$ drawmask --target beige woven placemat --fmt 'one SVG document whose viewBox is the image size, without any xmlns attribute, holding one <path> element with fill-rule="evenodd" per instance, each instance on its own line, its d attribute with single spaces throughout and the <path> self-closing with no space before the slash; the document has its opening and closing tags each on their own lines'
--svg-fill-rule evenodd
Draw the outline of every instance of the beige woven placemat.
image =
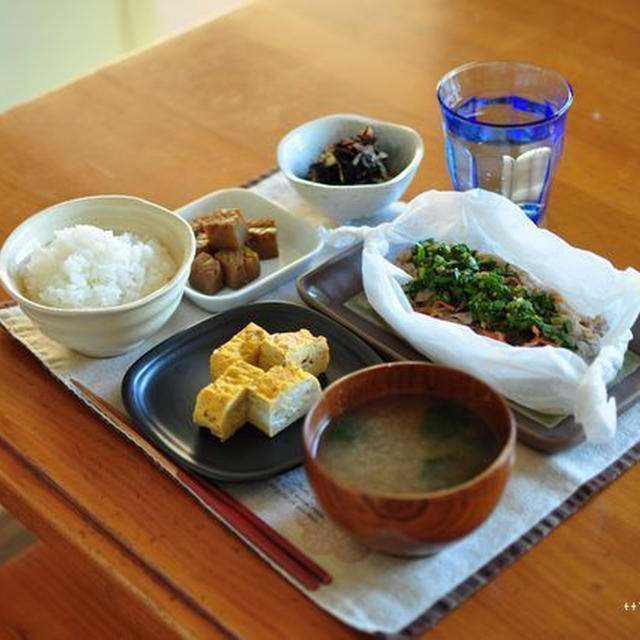
<svg viewBox="0 0 640 640">
<path fill-rule="evenodd" d="M 432 625 L 544 536 L 600 489 L 634 463 L 640 455 L 640 406 L 635 406 L 620 418 L 615 441 L 603 446 L 583 444 L 569 451 L 549 456 L 518 446 L 516 466 L 499 506 L 486 523 L 466 538 L 440 554 L 424 559 L 403 559 L 370 552 L 356 543 L 325 517 L 311 492 L 302 469 L 297 469 L 267 481 L 242 485 L 224 485 L 226 489 L 288 540 L 332 574 L 333 582 L 314 591 L 309 591 L 287 576 L 295 586 L 318 605 L 347 624 L 364 631 L 403 636 L 410 636 Z M 60 382 L 71 388 L 70 379 L 75 378 L 113 405 L 121 408 L 120 383 L 127 368 L 154 344 L 210 315 L 184 300 L 166 326 L 136 352 L 108 360 L 89 359 L 68 350 L 42 335 L 16 307 L 0 309 L 0 323 L 10 334 L 34 354 Z M 251 187 L 301 215 L 308 214 L 305 207 L 280 174 L 273 174 Z M 293 282 L 269 294 L 270 299 L 297 300 Z"/>
</svg>

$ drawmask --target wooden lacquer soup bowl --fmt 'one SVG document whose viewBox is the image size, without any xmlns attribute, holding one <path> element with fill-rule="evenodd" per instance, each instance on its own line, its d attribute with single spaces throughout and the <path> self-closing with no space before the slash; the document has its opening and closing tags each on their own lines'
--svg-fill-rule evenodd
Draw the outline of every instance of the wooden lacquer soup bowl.
<svg viewBox="0 0 640 640">
<path fill-rule="evenodd" d="M 303 431 L 305 466 L 310 483 L 319 501 L 329 516 L 361 542 L 371 548 L 388 553 L 403 555 L 427 555 L 435 552 L 471 532 L 485 520 L 495 507 L 502 493 L 515 457 L 516 430 L 513 415 L 503 399 L 486 384 L 467 374 L 447 367 L 417 362 L 399 362 L 370 367 L 346 376 L 329 386 L 307 415 Z M 345 412 L 375 400 L 410 393 L 436 397 L 459 404 L 475 412 L 498 437 L 499 449 L 497 456 L 484 470 L 464 483 L 432 492 L 387 494 L 364 491 L 337 481 L 317 459 L 318 447 L 322 433 L 329 423 Z"/>
</svg>

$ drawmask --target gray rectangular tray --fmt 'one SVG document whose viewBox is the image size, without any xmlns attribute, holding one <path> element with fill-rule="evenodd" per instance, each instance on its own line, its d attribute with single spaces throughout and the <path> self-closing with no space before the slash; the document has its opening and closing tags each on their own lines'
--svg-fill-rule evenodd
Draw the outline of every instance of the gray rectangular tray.
<svg viewBox="0 0 640 640">
<path fill-rule="evenodd" d="M 377 351 L 390 360 L 423 360 L 427 359 L 399 337 L 383 327 L 370 321 L 348 308 L 345 304 L 362 291 L 361 266 L 361 244 L 347 249 L 297 278 L 296 284 L 299 294 L 306 303 L 344 325 L 372 345 Z M 546 452 L 553 452 L 572 447 L 584 440 L 583 429 L 569 416 L 554 428 L 548 428 L 516 410 L 519 441 L 535 449 Z M 640 399 L 640 368 L 611 389 L 611 393 L 616 400 L 619 415 Z M 640 319 L 633 328 L 633 340 L 628 347 L 640 356 Z"/>
</svg>

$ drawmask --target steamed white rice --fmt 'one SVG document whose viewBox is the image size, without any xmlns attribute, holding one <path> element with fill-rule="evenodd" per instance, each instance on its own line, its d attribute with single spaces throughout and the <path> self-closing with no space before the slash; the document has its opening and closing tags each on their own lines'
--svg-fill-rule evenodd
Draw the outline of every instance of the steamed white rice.
<svg viewBox="0 0 640 640">
<path fill-rule="evenodd" d="M 78 308 L 115 306 L 140 299 L 168 282 L 177 270 L 176 264 L 162 244 L 151 238 L 144 238 L 129 232 L 118 234 L 89 225 L 75 225 L 55 232 L 54 240 L 46 246 L 37 248 L 29 257 L 22 273 L 26 295 L 32 300 L 50 306 L 61 308 Z"/>
</svg>

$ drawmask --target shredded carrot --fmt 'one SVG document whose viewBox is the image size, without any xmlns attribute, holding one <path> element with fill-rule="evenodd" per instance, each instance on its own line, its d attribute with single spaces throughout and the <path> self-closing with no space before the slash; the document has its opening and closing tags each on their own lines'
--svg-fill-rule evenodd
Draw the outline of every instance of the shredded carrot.
<svg viewBox="0 0 640 640">
<path fill-rule="evenodd" d="M 540 336 L 536 337 L 522 346 L 556 346 L 555 343 L 548 340 Z"/>
<path fill-rule="evenodd" d="M 435 316 L 434 311 L 431 306 L 426 305 L 423 305 L 419 306 L 415 306 L 414 309 L 416 312 L 421 313 L 426 315 Z"/>
<path fill-rule="evenodd" d="M 484 336 L 503 342 L 506 342 L 505 334 L 501 332 L 497 331 L 491 331 L 479 328 L 481 329 L 477 329 L 477 332 Z"/>
<path fill-rule="evenodd" d="M 539 328 L 535 325 L 532 325 L 530 329 L 534 336 L 538 337 L 540 336 L 540 332 Z"/>
<path fill-rule="evenodd" d="M 434 309 L 435 308 L 439 307 L 454 312 L 456 307 L 439 299 L 436 299 L 433 304 Z"/>
<path fill-rule="evenodd" d="M 445 311 L 454 312 L 455 310 L 454 306 L 444 302 L 440 300 L 435 300 L 432 304 L 430 300 L 429 302 L 424 304 L 419 304 L 414 307 L 415 310 L 421 313 L 432 315 L 437 315 L 441 314 Z"/>
</svg>

